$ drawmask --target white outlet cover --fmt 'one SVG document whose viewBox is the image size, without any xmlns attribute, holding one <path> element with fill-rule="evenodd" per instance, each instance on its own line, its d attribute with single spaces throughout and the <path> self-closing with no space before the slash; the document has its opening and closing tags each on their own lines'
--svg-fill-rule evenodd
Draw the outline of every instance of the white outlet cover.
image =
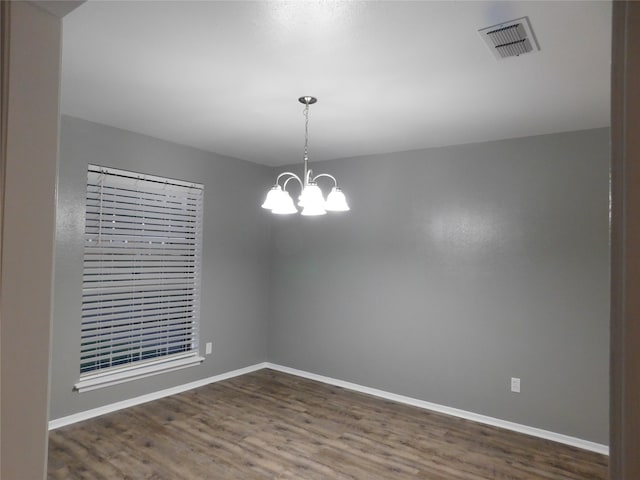
<svg viewBox="0 0 640 480">
<path fill-rule="evenodd" d="M 207 355 L 212 353 L 212 342 L 207 342 L 205 348 L 205 354 L 207 354 Z"/>
<path fill-rule="evenodd" d="M 520 378 L 512 377 L 511 380 L 511 391 L 516 393 L 520 393 L 521 389 L 520 388 L 521 384 L 520 386 L 521 381 Z"/>
</svg>

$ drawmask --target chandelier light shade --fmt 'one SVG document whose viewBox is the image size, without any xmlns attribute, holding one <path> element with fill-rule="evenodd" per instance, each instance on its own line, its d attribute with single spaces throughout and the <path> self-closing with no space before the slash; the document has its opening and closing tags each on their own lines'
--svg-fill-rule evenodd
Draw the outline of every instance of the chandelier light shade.
<svg viewBox="0 0 640 480">
<path fill-rule="evenodd" d="M 337 187 L 333 187 L 327 198 L 325 205 L 325 209 L 328 211 L 348 211 L 349 207 L 346 201 L 346 198 L 343 192 Z"/>
<path fill-rule="evenodd" d="M 275 185 L 269 191 L 263 204 L 262 203 L 262 208 L 272 210 L 278 205 L 283 193 L 282 189 L 279 185 Z"/>
<path fill-rule="evenodd" d="M 300 193 L 297 204 L 302 209 L 300 213 L 304 216 L 315 216 L 324 215 L 328 212 L 339 212 L 351 210 L 344 194 L 338 187 L 336 178 L 329 174 L 323 173 L 314 176 L 312 170 L 308 168 L 308 138 L 309 106 L 317 102 L 315 97 L 306 96 L 298 98 L 299 102 L 304 104 L 305 128 L 304 163 L 303 178 L 292 172 L 283 172 L 278 175 L 275 183 L 267 193 L 265 200 L 262 204 L 262 208 L 269 210 L 274 214 L 285 215 L 299 213 L 293 199 L 287 190 L 290 181 L 294 180 L 300 187 Z M 316 181 L 322 178 L 327 178 L 333 181 L 333 187 L 326 199 Z"/>
<path fill-rule="evenodd" d="M 285 191 L 281 191 L 278 196 L 277 204 L 271 209 L 272 213 L 277 214 L 284 214 L 282 215 L 297 213 L 297 210 L 294 204 L 294 202 L 289 193 Z"/>
</svg>

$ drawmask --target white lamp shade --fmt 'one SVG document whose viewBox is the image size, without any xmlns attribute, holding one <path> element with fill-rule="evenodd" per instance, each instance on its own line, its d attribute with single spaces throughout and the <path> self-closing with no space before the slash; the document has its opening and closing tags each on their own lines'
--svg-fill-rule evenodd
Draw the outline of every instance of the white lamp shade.
<svg viewBox="0 0 640 480">
<path fill-rule="evenodd" d="M 320 189 L 315 183 L 309 183 L 304 189 L 301 196 L 301 201 L 303 208 L 301 215 L 308 216 L 314 216 L 327 214 L 324 207 L 325 201 Z"/>
<path fill-rule="evenodd" d="M 348 211 L 351 209 L 347 203 L 346 198 L 343 192 L 337 187 L 333 187 L 327 198 L 324 208 L 328 211 Z"/>
<path fill-rule="evenodd" d="M 273 209 L 272 208 L 272 213 L 275 214 L 284 215 L 297 213 L 297 210 L 291 197 L 287 191 L 281 191 L 279 197 L 278 195 L 277 203 Z"/>
<path fill-rule="evenodd" d="M 265 209 L 271 210 L 277 206 L 280 199 L 283 193 L 282 189 L 281 189 L 280 185 L 274 185 L 269 191 L 261 207 Z"/>
<path fill-rule="evenodd" d="M 305 206 L 302 211 L 300 215 L 307 216 L 315 216 L 324 215 L 326 214 L 326 210 L 322 206 L 318 207 L 319 206 Z"/>
<path fill-rule="evenodd" d="M 309 183 L 304 189 L 300 197 L 299 206 L 306 207 L 311 207 L 313 210 L 322 209 L 324 210 L 324 205 L 325 201 L 320 188 L 314 183 Z"/>
<path fill-rule="evenodd" d="M 302 191 L 298 198 L 298 206 L 303 207 L 304 207 L 305 197 L 306 188 L 302 190 Z"/>
</svg>

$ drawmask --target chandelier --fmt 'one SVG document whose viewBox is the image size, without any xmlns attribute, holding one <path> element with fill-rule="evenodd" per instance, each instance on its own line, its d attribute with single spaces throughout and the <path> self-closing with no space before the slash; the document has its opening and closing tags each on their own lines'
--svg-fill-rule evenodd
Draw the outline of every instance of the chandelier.
<svg viewBox="0 0 640 480">
<path fill-rule="evenodd" d="M 308 168 L 308 138 L 309 106 L 317 102 L 315 97 L 306 96 L 298 98 L 299 102 L 304 104 L 305 128 L 304 163 L 304 173 L 302 179 L 293 172 L 282 172 L 277 176 L 275 184 L 268 192 L 262 207 L 269 210 L 273 213 L 282 215 L 298 213 L 293 199 L 287 190 L 287 186 L 291 180 L 295 180 L 300 186 L 301 192 L 298 198 L 298 206 L 302 208 L 301 215 L 306 216 L 324 215 L 329 211 L 348 211 L 349 209 L 344 193 L 338 188 L 337 181 L 331 174 L 323 173 L 314 176 L 312 170 Z M 325 200 L 322 192 L 317 183 L 319 178 L 327 178 L 333 180 L 333 187 Z"/>
</svg>

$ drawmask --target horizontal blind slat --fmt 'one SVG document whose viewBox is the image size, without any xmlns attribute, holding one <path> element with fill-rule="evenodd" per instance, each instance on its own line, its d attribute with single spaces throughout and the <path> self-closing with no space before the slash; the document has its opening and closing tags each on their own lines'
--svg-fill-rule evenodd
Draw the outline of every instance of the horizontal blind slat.
<svg viewBox="0 0 640 480">
<path fill-rule="evenodd" d="M 135 189 L 135 185 L 117 185 L 110 182 L 105 182 L 104 184 L 96 183 L 89 183 L 87 190 L 87 197 L 99 197 L 100 195 L 111 196 L 115 198 L 138 198 L 142 200 L 149 201 L 171 202 L 178 201 L 190 201 L 195 204 L 197 200 L 201 195 L 203 191 L 194 189 L 193 190 L 185 189 L 180 191 L 171 187 L 151 188 L 153 189 L 143 188 Z"/>
<path fill-rule="evenodd" d="M 136 337 L 136 332 L 124 332 L 121 337 L 115 337 L 103 343 L 95 343 L 88 341 L 81 352 L 81 356 L 85 359 L 90 359 L 105 358 L 113 355 L 115 350 L 120 352 L 127 351 L 133 352 L 151 348 L 170 347 L 192 343 L 195 337 L 187 332 L 191 327 L 185 327 L 180 330 L 178 329 L 154 332 L 147 332 L 143 335 Z"/>
<path fill-rule="evenodd" d="M 109 335 L 84 335 L 83 338 L 85 341 L 81 351 L 98 350 L 106 344 L 110 343 L 122 338 L 137 342 L 137 337 L 148 339 L 153 334 L 161 334 L 165 336 L 192 336 L 191 332 L 192 322 L 179 322 L 177 318 L 173 323 L 165 325 L 151 325 L 144 328 L 136 329 L 132 328 L 128 329 L 124 325 L 116 331 L 115 330 Z"/>
<path fill-rule="evenodd" d="M 194 339 L 185 339 L 181 342 L 177 342 L 173 344 L 152 343 L 136 346 L 138 347 L 116 344 L 112 346 L 112 350 L 108 353 L 103 353 L 99 355 L 81 355 L 81 359 L 82 363 L 91 362 L 96 362 L 108 364 L 113 364 L 112 360 L 128 356 L 136 357 L 136 359 L 140 359 L 141 355 L 146 352 L 157 351 L 167 353 L 172 353 L 189 351 Z M 157 357 L 162 355 L 155 355 Z M 109 363 L 105 362 L 111 360 Z"/>
<path fill-rule="evenodd" d="M 166 298 L 165 301 L 178 300 L 181 296 L 188 297 L 196 296 L 199 292 L 191 282 L 189 285 L 165 285 L 166 289 L 161 289 L 152 284 L 148 285 L 138 285 L 138 290 L 133 292 L 125 286 L 115 285 L 111 289 L 109 285 L 102 288 L 87 288 L 83 290 L 83 305 L 95 305 L 99 302 L 104 303 L 106 308 L 114 301 L 127 301 L 131 302 L 142 301 L 157 301 L 158 298 Z"/>
<path fill-rule="evenodd" d="M 146 296 L 150 297 L 163 294 L 170 295 L 176 295 L 180 292 L 191 292 L 195 290 L 195 286 L 191 283 L 186 284 L 172 284 L 160 285 L 156 284 L 142 285 L 138 285 L 135 291 L 131 290 L 130 286 L 116 285 L 105 285 L 101 287 L 97 285 L 90 289 L 83 288 L 83 301 L 87 299 L 91 301 L 102 297 L 106 298 L 110 296 L 137 298 L 137 296 Z"/>
<path fill-rule="evenodd" d="M 137 297 L 135 298 L 128 298 L 113 300 L 106 302 L 89 302 L 83 303 L 82 310 L 88 321 L 90 316 L 96 312 L 101 312 L 102 315 L 105 315 L 107 311 L 123 313 L 132 311 L 147 310 L 166 308 L 167 302 L 160 297 L 156 298 L 147 298 L 141 299 Z M 172 308 L 181 306 L 194 305 L 196 298 L 195 296 L 180 296 L 172 299 L 171 304 Z"/>
<path fill-rule="evenodd" d="M 165 308 L 157 308 L 145 310 L 137 310 L 133 312 L 127 311 L 122 311 L 106 313 L 100 311 L 90 314 L 85 315 L 85 321 L 82 327 L 82 333 L 97 330 L 95 329 L 105 330 L 104 326 L 106 321 L 110 323 L 109 328 L 116 328 L 122 325 L 142 324 L 168 322 L 177 317 L 184 318 L 192 318 L 194 313 L 194 308 L 192 304 L 178 305 Z"/>
<path fill-rule="evenodd" d="M 110 215 L 115 216 L 120 215 L 124 216 L 133 215 L 143 218 L 148 215 L 152 218 L 159 220 L 165 218 L 171 221 L 177 221 L 181 223 L 194 222 L 197 215 L 198 210 L 194 208 L 177 208 L 177 205 L 172 208 L 157 206 L 139 206 L 132 203 L 119 203 L 107 201 L 94 201 L 88 200 L 87 207 L 89 212 L 99 212 L 107 221 Z"/>
<path fill-rule="evenodd" d="M 111 345 L 136 345 L 149 344 L 170 343 L 174 341 L 181 342 L 181 338 L 190 338 L 193 336 L 192 327 L 192 322 L 187 322 L 182 325 L 174 325 L 169 327 L 146 330 L 122 330 L 115 332 L 110 336 L 92 336 L 85 338 L 82 346 L 81 351 L 101 351 L 107 348 Z"/>
<path fill-rule="evenodd" d="M 97 336 L 103 331 L 110 334 L 124 326 L 143 329 L 144 327 L 152 324 L 157 325 L 164 324 L 168 325 L 178 319 L 185 322 L 184 318 L 193 321 L 194 311 L 193 307 L 178 307 L 164 311 L 137 312 L 137 315 L 115 314 L 102 317 L 97 317 L 93 316 L 87 317 L 81 331 L 81 336 L 90 335 Z M 109 325 L 105 325 L 108 321 Z"/>
<path fill-rule="evenodd" d="M 118 345 L 122 348 L 138 348 L 142 346 L 158 345 L 163 344 L 167 345 L 175 343 L 183 343 L 192 338 L 191 329 L 192 325 L 187 324 L 180 326 L 177 325 L 172 328 L 138 331 L 122 331 L 110 337 L 91 337 L 85 340 L 84 345 L 81 352 L 88 356 L 93 352 L 93 356 L 107 354 L 112 350 L 114 345 Z"/>
</svg>

